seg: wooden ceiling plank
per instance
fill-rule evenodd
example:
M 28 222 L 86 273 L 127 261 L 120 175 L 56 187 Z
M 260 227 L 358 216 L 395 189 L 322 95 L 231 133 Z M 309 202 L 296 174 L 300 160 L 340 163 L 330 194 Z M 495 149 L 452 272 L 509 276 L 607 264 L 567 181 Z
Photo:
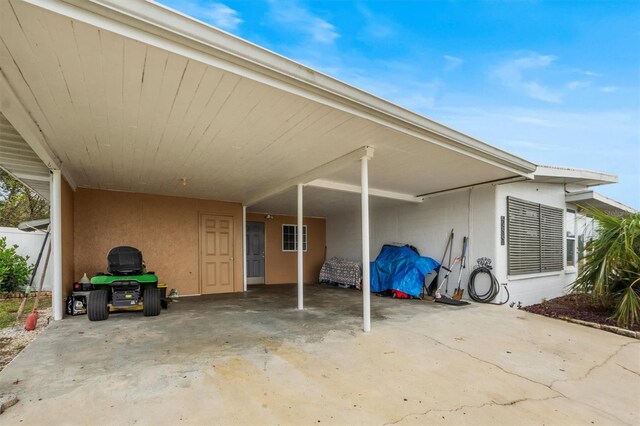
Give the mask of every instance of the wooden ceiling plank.
M 186 67 L 184 76 L 182 80 L 168 119 L 162 135 L 160 138 L 159 148 L 163 150 L 166 154 L 170 153 L 176 140 L 182 122 L 185 118 L 189 108 L 204 77 L 207 68 L 204 64 L 193 61 L 189 61 Z
M 52 95 L 33 59 L 33 53 L 29 42 L 23 32 L 13 11 L 11 2 L 5 1 L 0 3 L 0 27 L 4 28 L 1 33 L 0 56 L 2 63 L 2 70 L 10 80 L 15 90 L 19 90 L 23 98 L 27 95 L 33 102 L 27 103 L 30 113 L 36 113 L 36 109 L 42 113 L 37 121 L 38 125 L 49 129 L 47 140 L 55 149 L 58 139 L 62 140 L 68 133 L 64 125 L 60 125 L 61 117 Z
M 87 127 L 84 143 L 89 163 L 93 164 L 100 181 L 107 179 L 104 164 L 109 155 L 108 115 L 103 70 L 103 62 L 101 52 L 101 36 L 99 30 L 84 24 L 74 24 L 73 29 L 84 78 L 85 88 L 88 98 L 91 122 L 84 123 Z
M 125 39 L 123 49 L 123 81 L 122 85 L 123 89 L 122 95 L 123 99 L 123 133 L 122 156 L 120 160 L 123 170 L 128 171 L 135 167 L 134 162 L 134 151 L 136 147 L 136 135 L 138 131 L 138 119 L 141 107 L 140 101 L 142 88 L 142 78 L 143 74 L 147 48 L 144 44 L 131 40 Z M 130 173 L 126 173 L 122 176 L 125 183 L 123 188 L 127 190 L 133 190 L 133 185 L 135 180 Z
M 133 166 L 131 170 L 137 181 L 145 179 L 141 166 L 145 160 L 147 145 L 150 141 L 148 136 L 151 134 L 161 89 L 161 84 L 166 68 L 169 54 L 165 51 L 155 48 L 148 48 L 142 78 L 142 87 L 140 101 L 141 106 L 138 118 L 137 128 L 133 156 Z

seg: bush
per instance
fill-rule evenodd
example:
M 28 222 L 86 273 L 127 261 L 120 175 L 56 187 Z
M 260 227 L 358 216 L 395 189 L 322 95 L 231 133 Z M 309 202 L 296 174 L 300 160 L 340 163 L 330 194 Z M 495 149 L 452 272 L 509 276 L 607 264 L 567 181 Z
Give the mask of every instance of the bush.
M 17 244 L 7 248 L 6 236 L 0 239 L 0 293 L 13 292 L 28 285 L 34 266 L 28 264 L 29 256 L 23 257 L 16 253 Z
M 623 217 L 614 217 L 594 209 L 588 209 L 587 213 L 596 220 L 598 225 L 595 238 L 587 244 L 584 262 L 577 279 L 572 285 L 572 289 L 577 292 L 590 294 L 601 303 L 612 306 L 614 312 L 612 319 L 618 323 L 627 327 L 640 322 L 640 213 L 631 214 Z

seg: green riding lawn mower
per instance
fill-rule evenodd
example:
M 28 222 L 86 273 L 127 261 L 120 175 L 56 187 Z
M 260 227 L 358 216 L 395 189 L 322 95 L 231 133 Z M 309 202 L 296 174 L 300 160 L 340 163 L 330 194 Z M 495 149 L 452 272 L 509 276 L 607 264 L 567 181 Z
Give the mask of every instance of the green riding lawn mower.
M 166 286 L 159 285 L 157 276 L 152 272 L 147 272 L 141 252 L 133 247 L 121 246 L 112 249 L 108 255 L 108 273 L 99 273 L 87 283 L 74 283 L 74 290 L 68 301 L 67 310 L 69 314 L 74 315 L 86 312 L 90 321 L 100 321 L 108 319 L 110 312 L 123 310 L 132 311 L 143 311 L 144 316 L 158 316 L 163 308 L 167 309 Z

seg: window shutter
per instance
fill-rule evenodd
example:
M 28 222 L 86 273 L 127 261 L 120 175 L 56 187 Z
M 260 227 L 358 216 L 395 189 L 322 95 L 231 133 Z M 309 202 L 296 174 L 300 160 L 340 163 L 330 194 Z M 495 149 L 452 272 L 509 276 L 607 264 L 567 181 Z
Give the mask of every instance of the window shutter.
M 541 259 L 540 242 L 540 213 L 539 204 L 529 202 L 511 197 L 507 197 L 508 211 L 507 243 L 508 247 L 508 271 L 509 275 L 516 275 L 540 272 Z
M 560 209 L 526 201 L 511 197 L 507 197 L 508 227 L 507 231 L 508 241 L 508 275 L 518 275 L 544 272 L 559 271 L 563 269 L 563 233 L 564 211 Z
M 541 247 L 542 255 L 541 272 L 555 271 L 563 270 L 563 231 L 564 211 L 556 208 L 541 205 L 540 210 L 541 224 L 540 228 L 541 234 Z

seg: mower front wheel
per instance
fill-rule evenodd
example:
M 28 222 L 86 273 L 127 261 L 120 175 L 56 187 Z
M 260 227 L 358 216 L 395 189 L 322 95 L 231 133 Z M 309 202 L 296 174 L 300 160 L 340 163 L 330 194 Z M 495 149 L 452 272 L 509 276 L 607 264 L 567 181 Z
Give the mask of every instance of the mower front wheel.
M 144 316 L 156 316 L 160 314 L 161 308 L 161 293 L 160 289 L 153 287 L 149 287 L 144 290 L 143 301 L 143 310 Z
M 90 321 L 100 321 L 108 319 L 109 315 L 108 296 L 108 292 L 105 290 L 94 290 L 89 293 L 87 311 L 88 317 Z

